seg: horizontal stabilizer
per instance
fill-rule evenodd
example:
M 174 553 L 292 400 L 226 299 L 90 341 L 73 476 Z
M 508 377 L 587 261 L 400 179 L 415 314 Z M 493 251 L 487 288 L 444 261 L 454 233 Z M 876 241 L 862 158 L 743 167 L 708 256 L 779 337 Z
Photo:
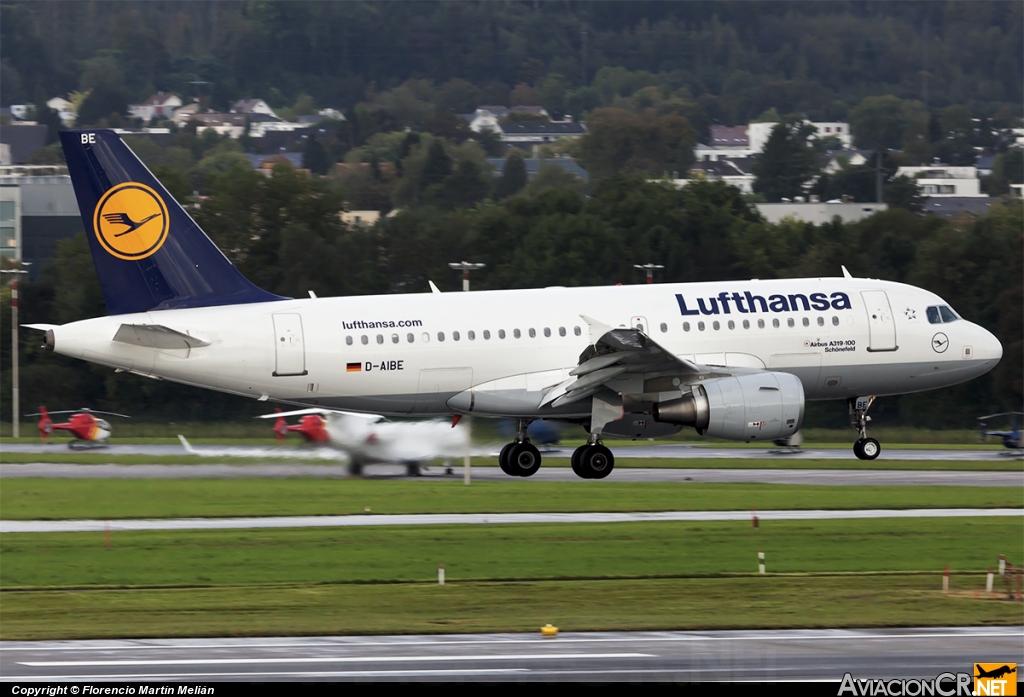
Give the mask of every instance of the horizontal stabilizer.
M 44 324 L 24 324 L 20 326 L 30 329 L 38 330 L 43 331 L 47 331 L 55 328 L 60 325 Z
M 209 346 L 209 342 L 204 341 L 161 325 L 129 324 L 122 324 L 115 335 L 112 341 L 158 349 L 188 349 Z

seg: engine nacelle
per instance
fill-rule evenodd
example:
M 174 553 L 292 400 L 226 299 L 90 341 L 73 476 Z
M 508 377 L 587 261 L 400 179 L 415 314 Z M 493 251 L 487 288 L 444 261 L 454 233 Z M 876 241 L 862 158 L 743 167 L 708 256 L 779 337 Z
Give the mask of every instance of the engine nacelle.
M 653 411 L 655 421 L 695 427 L 700 434 L 733 440 L 748 441 L 787 438 L 799 430 L 804 414 L 804 392 L 800 379 L 789 373 L 766 372 L 747 375 L 707 380 L 692 386 L 691 391 L 679 398 L 657 403 Z

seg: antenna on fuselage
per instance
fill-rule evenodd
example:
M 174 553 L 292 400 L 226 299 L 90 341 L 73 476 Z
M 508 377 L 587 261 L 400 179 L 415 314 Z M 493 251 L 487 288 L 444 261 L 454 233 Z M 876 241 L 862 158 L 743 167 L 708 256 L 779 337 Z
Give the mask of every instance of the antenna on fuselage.
M 843 271 L 843 276 L 846 278 L 853 278 L 853 277 L 845 266 L 846 265 L 841 265 L 842 273 Z
M 428 283 L 432 293 L 437 294 L 441 293 L 441 292 L 438 288 L 432 281 L 428 280 Z

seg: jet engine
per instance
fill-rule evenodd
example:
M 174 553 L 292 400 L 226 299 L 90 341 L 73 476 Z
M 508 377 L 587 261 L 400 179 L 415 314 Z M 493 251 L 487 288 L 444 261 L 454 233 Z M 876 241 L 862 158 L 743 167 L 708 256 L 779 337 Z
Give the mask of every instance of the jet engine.
M 742 441 L 764 440 L 769 441 L 790 436 L 800 428 L 804 414 L 804 392 L 800 379 L 790 373 L 765 372 L 754 374 L 712 379 L 692 385 L 690 391 L 678 398 L 655 403 L 653 414 L 655 421 L 693 427 L 702 435 Z

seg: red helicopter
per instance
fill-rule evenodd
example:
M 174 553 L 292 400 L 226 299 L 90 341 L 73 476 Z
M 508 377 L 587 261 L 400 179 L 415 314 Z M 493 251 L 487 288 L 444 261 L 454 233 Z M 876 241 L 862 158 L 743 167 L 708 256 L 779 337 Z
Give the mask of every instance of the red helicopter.
M 110 437 L 112 430 L 110 424 L 104 419 L 94 416 L 100 414 L 128 418 L 130 416 L 108 412 L 96 411 L 86 408 L 78 410 L 69 410 L 50 412 L 42 405 L 37 414 L 29 414 L 25 417 L 39 416 L 38 430 L 42 439 L 46 440 L 53 431 L 62 430 L 70 432 L 75 438 L 68 443 L 70 449 L 90 449 L 106 447 L 106 440 Z M 54 423 L 49 416 L 66 413 L 74 414 L 67 423 Z
M 298 432 L 306 442 L 321 443 L 330 443 L 330 437 L 326 428 L 326 420 L 319 414 L 305 414 L 296 425 L 288 425 L 280 408 L 275 410 L 278 415 L 273 428 L 279 441 L 283 441 L 289 432 Z

